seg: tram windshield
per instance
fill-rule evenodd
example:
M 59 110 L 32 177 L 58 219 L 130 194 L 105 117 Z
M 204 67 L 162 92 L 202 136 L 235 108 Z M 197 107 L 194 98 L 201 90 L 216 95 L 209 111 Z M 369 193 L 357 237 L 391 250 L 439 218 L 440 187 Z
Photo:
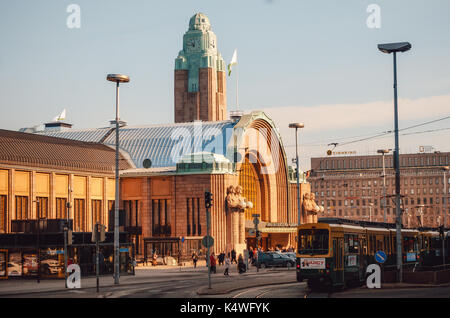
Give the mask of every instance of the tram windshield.
M 303 229 L 299 230 L 298 237 L 298 254 L 312 254 L 323 255 L 328 254 L 329 246 L 329 231 L 326 229 Z

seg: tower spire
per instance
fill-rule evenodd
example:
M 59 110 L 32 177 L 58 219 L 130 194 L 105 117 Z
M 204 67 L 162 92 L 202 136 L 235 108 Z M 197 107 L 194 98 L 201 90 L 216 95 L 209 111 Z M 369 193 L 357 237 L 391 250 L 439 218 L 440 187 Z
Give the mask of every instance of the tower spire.
M 221 55 L 217 49 L 217 37 L 212 31 L 209 19 L 204 13 L 197 13 L 189 20 L 189 27 L 183 37 L 183 45 L 182 49 L 175 60 L 175 81 L 174 90 L 175 122 L 190 122 L 195 120 L 212 121 L 217 121 L 226 119 L 226 76 L 225 63 Z

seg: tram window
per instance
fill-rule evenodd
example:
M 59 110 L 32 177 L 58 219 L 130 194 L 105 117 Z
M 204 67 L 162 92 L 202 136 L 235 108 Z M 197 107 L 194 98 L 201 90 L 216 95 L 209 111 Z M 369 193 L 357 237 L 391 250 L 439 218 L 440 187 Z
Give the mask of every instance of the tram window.
M 404 237 L 403 240 L 403 249 L 404 253 L 409 253 L 414 252 L 415 243 L 415 239 L 412 237 Z
M 299 231 L 298 250 L 300 254 L 322 254 L 320 255 L 328 254 L 329 246 L 329 231 L 325 229 L 320 229 L 316 230 L 312 229 L 304 229 Z
M 377 250 L 382 250 L 383 248 L 382 241 L 380 240 L 376 240 L 376 250 L 379 251 Z
M 358 253 L 359 251 L 359 245 L 358 236 L 356 235 L 350 234 L 346 234 L 345 236 L 344 234 L 345 253 Z
M 374 251 L 376 247 L 375 244 L 376 246 L 376 240 L 374 235 L 369 235 L 369 252 L 370 254 L 374 254 Z

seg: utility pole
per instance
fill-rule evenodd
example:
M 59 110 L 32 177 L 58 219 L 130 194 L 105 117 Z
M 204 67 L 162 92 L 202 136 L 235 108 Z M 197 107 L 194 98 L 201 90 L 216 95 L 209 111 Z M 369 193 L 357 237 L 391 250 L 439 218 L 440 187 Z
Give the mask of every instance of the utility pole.
M 403 273 L 402 268 L 402 242 L 401 229 L 402 225 L 400 203 L 401 205 L 400 182 L 400 174 L 399 151 L 399 141 L 398 118 L 398 108 L 397 85 L 397 63 L 396 56 L 397 52 L 405 52 L 411 49 L 411 44 L 408 42 L 397 43 L 379 44 L 378 49 L 382 52 L 388 54 L 393 53 L 393 60 L 394 82 L 393 86 L 394 90 L 394 119 L 395 145 L 394 158 L 395 178 L 396 210 L 396 236 L 397 244 L 396 249 L 398 282 L 402 283 L 402 277 Z
M 256 246 L 256 250 L 257 256 L 256 254 L 256 259 L 258 259 L 259 248 L 261 236 L 258 227 L 260 214 L 252 214 L 253 219 L 254 218 L 253 222 L 255 227 L 254 229 L 255 229 Z M 256 264 L 257 270 L 258 273 L 259 271 L 259 266 L 260 265 Z
M 443 224 L 442 229 L 443 227 L 442 242 L 443 266 L 444 264 L 444 267 L 446 263 L 445 256 L 445 241 L 446 243 L 445 235 L 446 221 L 446 217 L 447 211 L 446 206 L 448 194 L 447 193 L 447 186 L 446 188 L 447 182 L 446 177 L 446 173 L 449 169 L 449 166 L 444 166 L 442 169 L 444 173 L 443 174 L 444 191 L 443 204 Z
M 115 210 L 114 217 L 114 284 L 119 284 L 120 272 L 120 267 L 119 260 L 120 254 L 119 250 L 120 248 L 119 235 L 120 237 L 119 228 L 119 207 L 120 203 L 119 182 L 119 127 L 120 127 L 119 123 L 120 119 L 119 114 L 119 83 L 126 83 L 130 81 L 130 77 L 125 75 L 119 74 L 107 74 L 107 80 L 116 83 L 116 107 L 115 130 L 115 173 L 115 202 L 114 206 Z
M 384 202 L 383 206 L 384 216 L 384 221 L 386 224 L 387 220 L 387 204 L 386 191 L 386 179 L 385 160 L 385 155 L 391 151 L 393 149 L 380 149 L 382 150 L 378 150 L 377 152 L 382 154 L 383 172 L 383 192 Z
M 63 230 L 64 238 L 64 262 L 65 288 L 67 288 L 67 269 L 68 265 L 67 254 L 67 250 L 68 232 L 68 224 L 66 223 L 65 222 Z
M 208 288 L 211 289 L 211 271 L 210 252 L 210 248 L 213 244 L 214 241 L 210 235 L 210 207 L 211 209 L 213 199 L 212 198 L 213 194 L 207 190 L 205 192 L 205 206 L 206 210 L 207 232 L 207 236 L 203 238 L 203 245 L 207 247 L 207 255 L 208 277 Z
M 99 291 L 99 251 L 99 225 L 97 222 L 95 225 L 95 232 L 96 250 L 96 288 L 97 294 Z
M 37 228 L 36 226 L 37 232 L 37 272 L 38 270 L 37 277 L 37 283 L 40 283 L 40 212 L 40 200 L 38 199 L 34 202 L 36 202 L 36 208 L 37 218 L 36 222 Z

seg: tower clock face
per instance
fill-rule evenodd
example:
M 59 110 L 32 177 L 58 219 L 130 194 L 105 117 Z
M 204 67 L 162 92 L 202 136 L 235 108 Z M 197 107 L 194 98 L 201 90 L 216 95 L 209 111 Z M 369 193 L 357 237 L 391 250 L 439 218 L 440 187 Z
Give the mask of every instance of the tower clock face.
M 200 39 L 196 38 L 195 39 L 191 39 L 187 40 L 186 44 L 188 53 L 189 52 L 196 52 L 200 51 Z

